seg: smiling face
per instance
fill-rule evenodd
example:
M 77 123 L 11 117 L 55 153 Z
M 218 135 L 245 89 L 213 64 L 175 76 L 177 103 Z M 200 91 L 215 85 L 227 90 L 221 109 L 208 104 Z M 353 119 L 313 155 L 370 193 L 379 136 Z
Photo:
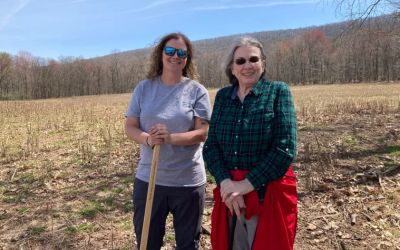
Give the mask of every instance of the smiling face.
M 231 68 L 232 74 L 238 79 L 239 85 L 248 87 L 252 87 L 257 83 L 264 71 L 264 69 L 261 51 L 258 47 L 250 46 L 242 46 L 237 48 L 234 54 L 233 61 Z M 236 62 L 244 61 L 242 60 L 245 59 L 245 63 L 240 65 L 239 66 Z M 254 59 L 258 56 L 259 60 L 256 63 Z
M 182 76 L 182 72 L 186 65 L 187 59 L 188 58 L 179 58 L 177 54 L 177 52 L 175 52 L 173 56 L 169 56 L 164 53 L 164 51 L 163 50 L 162 55 L 163 71 L 168 71 L 168 73 L 181 74 Z M 187 47 L 183 39 L 170 39 L 165 45 L 165 47 L 172 47 L 176 49 L 180 49 L 187 50 Z M 162 72 L 165 73 L 167 72 Z

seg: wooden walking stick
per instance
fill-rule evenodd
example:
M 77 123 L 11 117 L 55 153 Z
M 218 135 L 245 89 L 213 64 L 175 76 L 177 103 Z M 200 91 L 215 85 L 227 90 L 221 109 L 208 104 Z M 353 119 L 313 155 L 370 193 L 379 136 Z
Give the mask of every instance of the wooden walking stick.
M 144 219 L 142 229 L 141 239 L 140 250 L 145 250 L 147 249 L 147 245 L 149 229 L 152 209 L 154 194 L 155 185 L 157 173 L 158 163 L 159 161 L 160 145 L 155 145 L 153 152 L 152 159 L 150 178 L 149 180 L 147 194 L 145 210 Z

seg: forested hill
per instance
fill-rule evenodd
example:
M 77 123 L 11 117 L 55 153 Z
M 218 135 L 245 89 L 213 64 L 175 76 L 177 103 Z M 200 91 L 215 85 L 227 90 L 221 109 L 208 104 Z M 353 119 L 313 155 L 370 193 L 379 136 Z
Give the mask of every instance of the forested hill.
M 267 72 L 269 78 L 286 81 L 290 84 L 300 84 L 364 82 L 383 82 L 400 80 L 400 20 L 389 15 L 367 19 L 361 28 L 357 23 L 347 22 L 297 29 L 240 34 L 224 37 L 195 41 L 195 59 L 200 76 L 200 82 L 209 87 L 220 87 L 226 85 L 227 81 L 221 68 L 221 64 L 227 48 L 235 37 L 246 35 L 252 36 L 260 40 L 264 45 L 267 55 Z M 0 99 L 29 99 L 83 95 L 130 92 L 138 81 L 145 77 L 146 68 L 149 61 L 150 48 L 114 53 L 107 56 L 89 59 L 75 58 L 63 58 L 59 60 L 47 60 L 33 56 L 26 52 L 22 52 L 15 56 L 0 52 Z

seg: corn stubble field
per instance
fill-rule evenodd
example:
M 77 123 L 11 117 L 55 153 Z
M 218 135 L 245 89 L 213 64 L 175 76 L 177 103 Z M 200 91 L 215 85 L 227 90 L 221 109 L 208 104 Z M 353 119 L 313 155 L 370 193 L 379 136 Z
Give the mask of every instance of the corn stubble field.
M 121 95 L 93 96 L 31 101 L 4 101 L 0 103 L 0 249 L 131 249 L 135 248 L 132 222 L 131 203 L 132 181 L 138 158 L 138 146 L 126 139 L 123 128 L 125 111 L 129 100 L 129 94 Z M 292 87 L 297 109 L 299 133 L 298 138 L 298 155 L 295 166 L 299 184 L 299 221 L 295 249 L 400 249 L 400 84 L 321 85 Z M 212 204 L 211 191 L 214 185 L 213 180 L 209 177 L 207 188 L 207 205 L 204 216 L 202 243 L 203 249 L 211 249 L 208 232 Z M 169 220 L 163 249 L 173 249 L 174 237 L 171 220 Z M 211 90 L 211 97 L 215 96 L 215 91 Z

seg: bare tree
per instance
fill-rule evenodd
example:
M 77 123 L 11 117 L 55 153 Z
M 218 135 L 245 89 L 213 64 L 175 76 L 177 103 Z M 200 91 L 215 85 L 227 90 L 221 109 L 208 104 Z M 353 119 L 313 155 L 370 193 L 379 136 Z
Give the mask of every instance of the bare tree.
M 395 19 L 390 16 L 373 17 L 365 26 L 346 33 L 339 42 L 335 37 L 346 27 L 346 23 L 296 30 L 265 32 L 261 32 L 249 34 L 258 38 L 265 45 L 267 56 L 267 78 L 272 79 L 283 80 L 291 84 L 337 83 L 360 82 L 393 81 L 400 81 L 400 19 Z M 0 99 L 19 99 L 42 98 L 113 93 L 130 92 L 139 81 L 145 78 L 146 69 L 150 54 L 149 48 L 130 52 L 118 52 L 102 57 L 90 59 L 67 57 L 51 60 L 34 57 L 28 52 L 21 52 L 14 56 L 0 52 Z M 227 84 L 228 80 L 221 69 L 221 63 L 227 46 L 234 37 L 226 37 L 206 40 L 195 43 L 195 59 L 200 77 L 200 82 L 208 87 L 221 87 Z
M 11 72 L 12 60 L 10 55 L 6 53 L 0 53 L 0 99 L 2 99 L 2 95 L 4 94 L 6 96 L 9 92 L 9 83 L 8 79 L 11 75 Z
M 358 21 L 356 25 L 360 27 L 365 23 L 368 18 L 373 16 L 385 14 L 392 14 L 396 18 L 400 18 L 400 0 L 335 0 L 337 13 L 343 15 L 349 19 Z

